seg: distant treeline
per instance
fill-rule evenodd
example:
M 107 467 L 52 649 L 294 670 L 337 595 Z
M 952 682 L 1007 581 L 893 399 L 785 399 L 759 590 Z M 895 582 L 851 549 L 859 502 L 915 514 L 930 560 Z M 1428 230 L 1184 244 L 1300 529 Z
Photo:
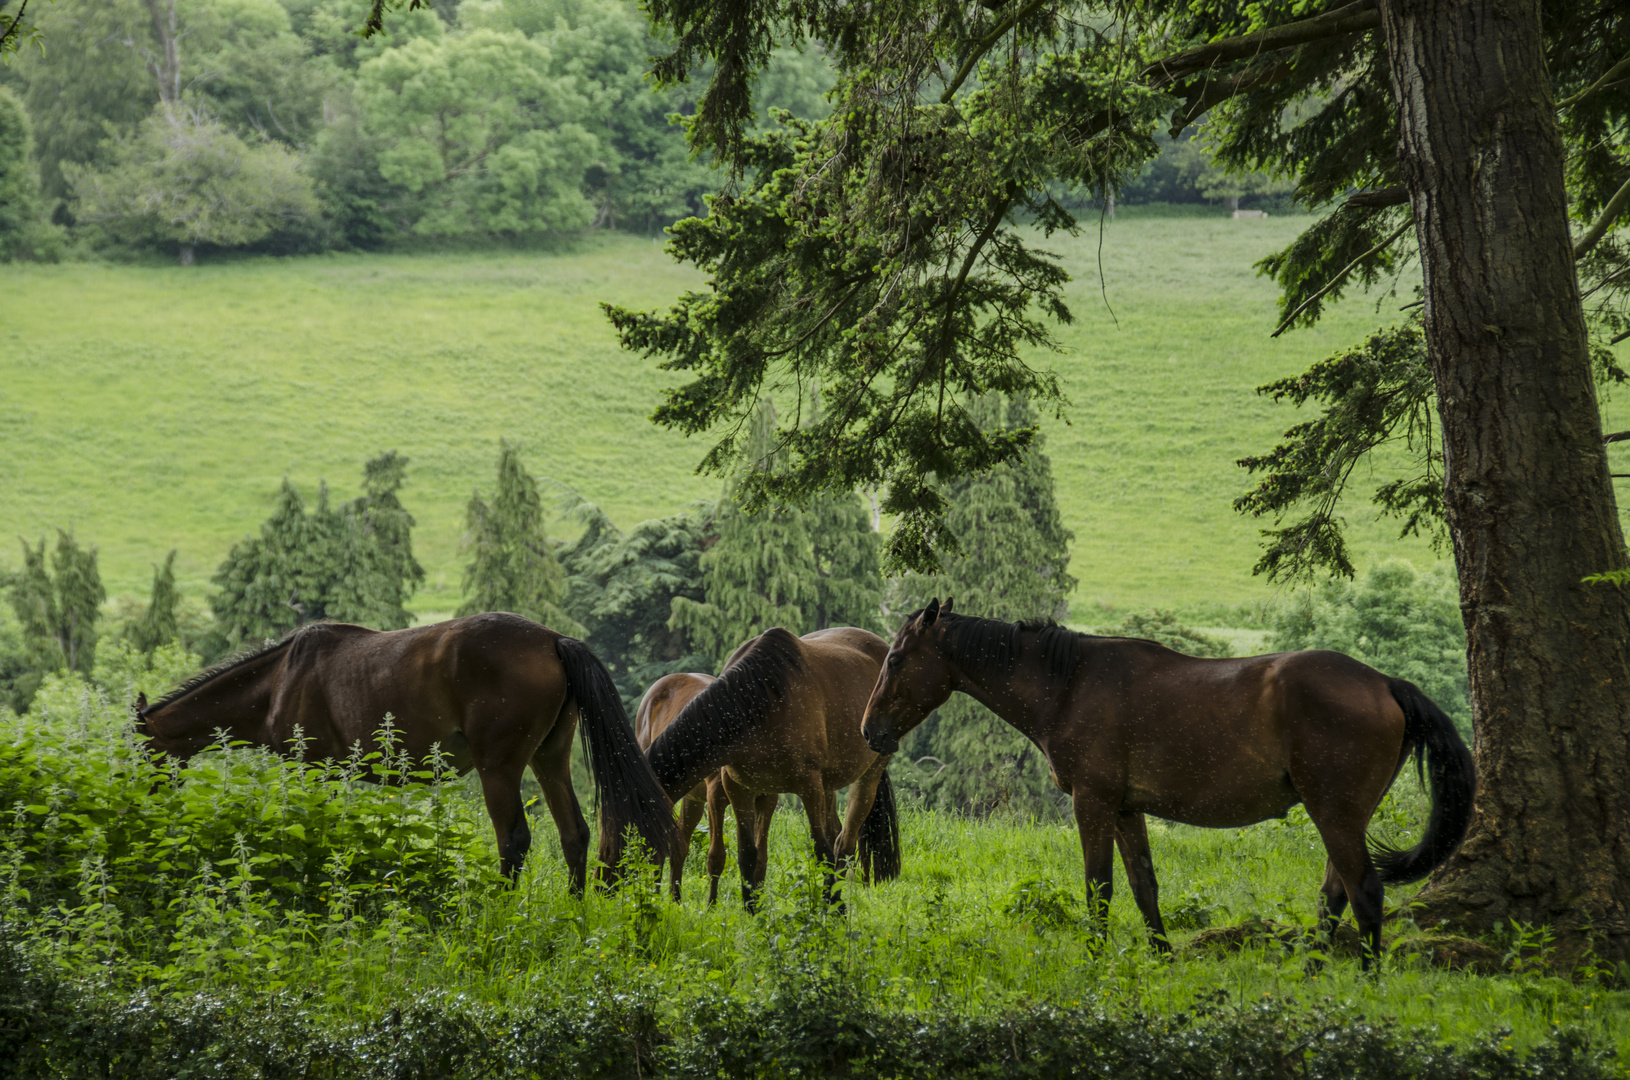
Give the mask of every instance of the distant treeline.
M 0 71 L 0 258 L 54 258 L 78 248 L 160 252 L 190 262 L 198 249 L 242 248 L 279 253 L 372 248 L 412 241 L 518 242 L 599 226 L 651 232 L 705 209 L 703 198 L 721 182 L 704 155 L 691 155 L 678 120 L 694 110 L 691 86 L 654 90 L 646 77 L 651 56 L 662 51 L 634 0 L 447 0 L 386 16 L 385 33 L 362 39 L 366 0 L 58 0 L 37 15 L 43 48 L 22 51 Z M 1220 202 L 1281 197 L 1288 184 L 1261 176 L 1228 177 L 1186 132 L 1119 195 L 1123 202 Z M 822 53 L 780 51 L 754 90 L 763 123 L 774 108 L 812 119 L 825 115 L 833 74 Z M 1077 202 L 1102 193 L 1067 193 Z
M 717 499 L 623 529 L 582 496 L 539 483 L 513 444 L 500 444 L 494 483 L 466 503 L 462 614 L 512 610 L 587 641 L 609 668 L 630 711 L 651 682 L 673 671 L 715 672 L 738 644 L 776 625 L 802 633 L 849 624 L 887 635 L 931 597 L 954 597 L 960 611 L 1008 620 L 1066 617 L 1075 582 L 1069 573 L 1071 535 L 1059 516 L 1043 440 L 1024 459 L 949 487 L 948 545 L 938 574 L 884 578 L 874 508 L 861 493 L 829 494 L 803 506 L 748 515 L 736 507 L 733 481 Z M 18 569 L 0 570 L 0 711 L 27 712 L 38 689 L 57 673 L 93 683 L 117 699 L 139 687 L 151 696 L 200 666 L 324 618 L 395 630 L 416 621 L 407 604 L 425 575 L 412 550 L 414 518 L 400 498 L 410 462 L 392 451 L 365 464 L 361 496 L 339 503 L 320 484 L 312 500 L 286 479 L 267 520 L 224 555 L 206 602 L 179 594 L 172 552 L 156 567 L 148 599 L 106 597 L 94 548 L 70 532 L 22 544 Z M 1415 683 L 1467 726 L 1465 643 L 1453 578 L 1439 570 L 1422 576 L 1404 563 L 1388 563 L 1354 583 L 1335 582 L 1275 605 L 1266 618 L 1273 648 L 1334 648 Z M 1020 734 L 966 696 L 956 695 L 908 737 L 892 768 L 902 796 L 920 804 L 980 815 L 1000 811 L 1051 817 L 1065 805 L 1040 755 Z M 1153 639 L 1193 655 L 1226 656 L 1231 643 L 1185 626 L 1169 611 L 1133 613 L 1097 632 Z M 1036 415 L 1027 402 L 991 396 L 974 402 L 972 412 L 986 428 L 1030 426 Z M 766 405 L 748 443 L 747 468 L 774 468 L 772 415 Z M 573 541 L 550 536 L 548 526 L 560 514 L 583 529 Z
M 0 186 L 31 196 L 32 214 L 0 214 L 1 253 L 46 255 L 76 241 L 182 252 L 213 245 L 290 252 L 374 246 L 412 238 L 523 239 L 596 225 L 651 230 L 703 209 L 702 194 L 717 185 L 706 163 L 692 158 L 671 116 L 693 111 L 690 88 L 653 92 L 644 75 L 659 48 L 633 0 L 452 0 L 387 16 L 384 33 L 365 40 L 366 0 L 59 0 L 38 12 L 43 50 L 22 51 L 0 75 Z M 759 85 L 760 103 L 806 116 L 823 115 L 830 76 L 823 56 L 786 51 Z

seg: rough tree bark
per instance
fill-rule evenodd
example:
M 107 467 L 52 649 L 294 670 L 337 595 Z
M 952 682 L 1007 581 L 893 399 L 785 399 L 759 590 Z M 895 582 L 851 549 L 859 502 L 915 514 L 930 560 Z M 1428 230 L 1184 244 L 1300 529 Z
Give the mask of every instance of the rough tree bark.
M 1400 119 L 1399 159 L 1417 225 L 1426 292 L 1425 327 L 1443 429 L 1446 507 L 1467 630 L 1479 789 L 1469 837 L 1422 894 L 1427 919 L 1477 930 L 1509 918 L 1552 925 L 1575 952 L 1595 932 L 1597 949 L 1622 958 L 1630 949 L 1630 594 L 1612 587 L 1581 585 L 1584 576 L 1627 563 L 1607 464 L 1567 221 L 1561 145 L 1543 52 L 1538 0 L 1379 0 Z

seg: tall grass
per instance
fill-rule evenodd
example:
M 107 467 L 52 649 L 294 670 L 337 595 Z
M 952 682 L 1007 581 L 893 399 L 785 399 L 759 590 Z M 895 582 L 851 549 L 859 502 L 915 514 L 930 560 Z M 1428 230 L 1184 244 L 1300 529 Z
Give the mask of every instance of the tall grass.
M 0 721 L 0 799 L 8 818 L 0 843 L 0 880 L 10 937 L 22 937 L 54 966 L 128 993 L 295 994 L 322 1023 L 361 1023 L 412 1000 L 459 1001 L 488 1010 L 581 1009 L 619 995 L 651 1004 L 656 1024 L 687 1025 L 699 1008 L 766 1007 L 798 987 L 837 986 L 880 1014 L 998 1018 L 1045 1008 L 1106 1010 L 1125 1017 L 1186 1014 L 1218 1000 L 1304 1010 L 1337 1006 L 1353 1017 L 1396 1021 L 1452 1043 L 1528 1048 L 1547 1042 L 1556 1027 L 1576 1031 L 1598 1046 L 1630 1051 L 1630 997 L 1605 969 L 1564 980 L 1530 964 L 1536 931 L 1513 927 L 1506 972 L 1491 977 L 1434 969 L 1406 947 L 1422 934 L 1406 918 L 1411 889 L 1393 889 L 1385 970 L 1374 979 L 1309 936 L 1222 952 L 1194 947 L 1204 927 L 1258 920 L 1310 929 L 1323 849 L 1305 813 L 1235 831 L 1151 823 L 1151 843 L 1178 954 L 1166 962 L 1150 949 L 1120 872 L 1106 932 L 1085 922 L 1080 848 L 1073 825 L 999 818 L 980 821 L 906 808 L 901 825 L 906 869 L 899 880 L 876 886 L 844 882 L 842 909 L 826 908 L 801 813 L 783 808 L 772 836 L 766 908 L 755 918 L 743 913 L 734 869 L 727 872 L 719 907 L 708 909 L 701 857 L 693 859 L 683 904 L 672 904 L 649 872 L 634 873 L 621 892 L 571 898 L 556 835 L 546 820 L 535 822 L 533 852 L 517 889 L 501 886 L 488 823 L 474 788 L 393 756 L 390 746 L 315 770 L 240 747 L 213 752 L 179 775 L 148 765 L 128 738 L 120 712 L 92 689 L 59 679 L 27 718 Z M 1380 812 L 1374 832 L 1397 839 L 1418 835 L 1426 805 L 1408 773 Z

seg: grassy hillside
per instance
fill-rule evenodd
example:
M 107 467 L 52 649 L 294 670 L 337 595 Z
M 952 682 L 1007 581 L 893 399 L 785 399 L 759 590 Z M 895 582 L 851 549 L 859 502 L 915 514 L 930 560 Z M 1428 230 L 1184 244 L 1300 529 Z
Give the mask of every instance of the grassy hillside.
M 423 613 L 446 612 L 457 603 L 463 504 L 473 487 L 489 484 L 499 436 L 519 441 L 534 472 L 574 487 L 626 525 L 716 493 L 717 483 L 691 472 L 704 447 L 654 428 L 645 420 L 670 377 L 618 349 L 599 302 L 660 306 L 700 278 L 672 263 L 650 239 L 596 235 L 564 253 L 353 256 L 236 261 L 198 267 L 74 265 L 0 267 L 6 314 L 0 326 L 0 525 L 32 538 L 61 523 L 100 546 L 110 593 L 143 593 L 154 561 L 175 545 L 184 587 L 196 597 L 231 543 L 256 528 L 285 474 L 309 492 L 324 478 L 339 498 L 354 495 L 363 459 L 394 447 L 413 459 L 405 501 L 418 518 L 417 549 L 431 576 L 415 604 Z M 1076 322 L 1061 333 L 1069 351 L 1048 361 L 1064 372 L 1071 407 L 1047 429 L 1065 517 L 1074 533 L 1079 616 L 1135 606 L 1229 604 L 1268 595 L 1268 585 L 1251 577 L 1259 524 L 1235 516 L 1229 505 L 1248 482 L 1233 460 L 1266 448 L 1295 415 L 1255 396 L 1254 386 L 1304 366 L 1393 316 L 1397 303 L 1350 302 L 1318 329 L 1272 340 L 1274 289 L 1250 265 L 1306 224 L 1299 218 L 1150 217 L 1125 214 L 1103 234 L 1101 295 L 1096 231 L 1051 243 L 1071 265 Z M 1423 543 L 1394 541 L 1395 529 L 1356 503 L 1348 512 L 1359 557 L 1434 558 Z M 15 549 L 0 548 L 0 566 L 16 564 Z

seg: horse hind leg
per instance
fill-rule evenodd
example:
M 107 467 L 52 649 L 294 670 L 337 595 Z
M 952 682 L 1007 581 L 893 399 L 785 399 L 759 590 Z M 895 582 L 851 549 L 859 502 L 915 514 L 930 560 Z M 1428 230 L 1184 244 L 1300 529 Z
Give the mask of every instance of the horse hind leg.
M 571 781 L 570 754 L 577 717 L 574 709 L 570 716 L 562 718 L 533 755 L 531 765 L 559 834 L 564 858 L 568 868 L 570 893 L 581 897 L 585 887 L 591 834 Z
M 707 781 L 706 809 L 709 822 L 709 847 L 707 859 L 709 882 L 708 906 L 716 906 L 719 881 L 727 861 L 727 852 L 723 833 L 725 812 L 729 804 L 725 794 L 723 782 L 715 776 Z
M 697 797 L 694 790 L 683 799 L 681 816 L 670 856 L 671 872 L 671 898 L 676 903 L 681 903 L 681 884 L 684 866 L 687 859 L 694 830 L 707 808 L 705 797 Z
M 484 801 L 496 834 L 501 872 L 513 888 L 516 884 L 532 841 L 521 796 L 519 770 L 493 769 L 479 772 Z
M 1333 939 L 1348 904 L 1348 896 L 1333 862 L 1327 859 L 1325 876 L 1320 888 L 1320 922 L 1322 930 L 1327 938 Z
M 1310 815 L 1324 840 L 1329 858 L 1322 898 L 1327 909 L 1339 912 L 1336 889 L 1351 904 L 1361 939 L 1363 969 L 1369 971 L 1378 963 L 1381 953 L 1381 933 L 1384 898 L 1384 888 L 1365 841 L 1365 827 L 1369 815 L 1319 815 L 1310 806 Z M 1340 919 L 1338 915 L 1327 925 L 1332 931 Z

